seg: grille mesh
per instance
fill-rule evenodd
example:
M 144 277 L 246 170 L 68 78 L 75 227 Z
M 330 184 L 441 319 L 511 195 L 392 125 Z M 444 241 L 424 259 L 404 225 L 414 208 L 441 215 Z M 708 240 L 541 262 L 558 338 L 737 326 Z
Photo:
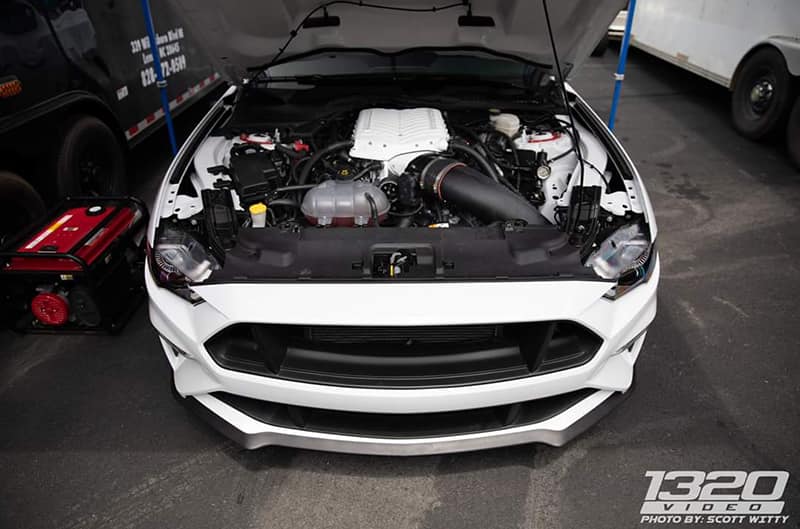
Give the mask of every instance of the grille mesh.
M 496 325 L 452 325 L 448 326 L 306 326 L 306 338 L 314 342 L 323 343 L 356 344 L 361 343 L 393 343 L 397 344 L 420 343 L 457 343 L 488 342 L 499 335 L 500 327 Z

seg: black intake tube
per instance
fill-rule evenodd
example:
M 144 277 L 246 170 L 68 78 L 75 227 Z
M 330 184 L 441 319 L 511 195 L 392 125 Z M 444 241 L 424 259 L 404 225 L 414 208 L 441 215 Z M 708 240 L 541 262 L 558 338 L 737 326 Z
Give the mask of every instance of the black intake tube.
M 472 157 L 481 167 L 486 175 L 499 182 L 500 179 L 491 163 L 475 149 L 465 144 L 455 141 L 451 141 L 449 145 L 450 149 L 464 153 Z
M 473 214 L 485 222 L 516 220 L 523 220 L 529 225 L 547 225 L 548 223 L 535 207 L 520 195 L 455 159 L 438 157 L 430 157 L 421 171 L 420 184 L 423 190 L 436 196 L 440 199 L 454 204 Z M 417 163 L 419 159 L 412 163 Z

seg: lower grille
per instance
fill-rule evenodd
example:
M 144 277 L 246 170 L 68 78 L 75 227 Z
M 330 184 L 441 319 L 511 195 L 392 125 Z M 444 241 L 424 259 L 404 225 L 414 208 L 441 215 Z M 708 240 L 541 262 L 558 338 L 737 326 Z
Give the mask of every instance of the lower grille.
M 355 344 L 362 343 L 387 343 L 408 344 L 419 343 L 423 344 L 489 342 L 500 335 L 502 326 L 494 325 L 468 325 L 434 326 L 329 326 L 309 326 L 305 327 L 307 337 L 311 342 L 324 343 Z
M 222 392 L 212 393 L 213 396 L 258 421 L 275 426 L 317 432 L 356 436 L 392 438 L 420 438 L 485 432 L 537 423 L 558 415 L 597 391 L 593 389 L 583 389 L 573 392 L 546 398 L 500 406 L 449 412 L 405 414 L 390 414 L 351 412 L 292 406 L 284 404 L 258 400 Z
M 542 374 L 578 366 L 590 361 L 603 342 L 595 334 L 573 321 L 504 324 L 437 326 L 311 326 L 294 325 L 236 324 L 221 331 L 205 343 L 206 349 L 221 367 L 237 371 L 294 381 L 360 387 L 437 387 L 494 382 Z

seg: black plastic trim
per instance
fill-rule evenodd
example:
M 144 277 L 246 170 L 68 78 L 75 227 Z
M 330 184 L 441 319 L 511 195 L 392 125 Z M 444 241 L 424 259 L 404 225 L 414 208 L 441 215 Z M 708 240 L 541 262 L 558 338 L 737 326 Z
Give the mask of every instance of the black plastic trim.
M 489 55 L 510 60 L 535 67 L 549 70 L 553 65 L 529 60 L 513 54 L 501 52 L 487 47 L 479 46 L 465 46 L 451 47 L 423 46 L 406 48 L 398 51 L 389 52 L 367 47 L 343 47 L 327 46 L 300 53 L 285 56 L 274 62 L 269 62 L 247 68 L 247 71 L 258 74 L 268 68 L 316 55 L 322 55 L 332 53 L 369 53 L 384 57 L 395 57 L 403 54 L 419 52 L 431 52 L 444 51 L 448 52 L 457 51 L 485 53 Z M 569 70 L 564 68 L 565 76 Z
M 589 363 L 601 347 L 602 339 L 581 325 L 569 321 L 443 326 L 310 326 L 237 323 L 221 330 L 204 344 L 210 356 L 223 369 L 298 382 L 350 387 L 410 388 L 449 387 L 506 381 L 560 371 Z
M 443 281 L 573 280 L 611 282 L 600 277 L 581 263 L 579 250 L 572 246 L 564 234 L 551 226 L 537 226 L 509 228 L 503 224 L 494 224 L 485 227 L 464 229 L 442 229 L 387 227 L 376 229 L 331 228 L 322 230 L 285 231 L 279 228 L 239 229 L 236 247 L 226 253 L 225 266 L 211 274 L 203 285 L 237 283 L 295 281 L 351 282 L 356 281 Z M 412 270 L 394 279 L 374 274 L 373 263 L 379 253 L 402 248 L 432 255 L 432 263 L 423 270 Z

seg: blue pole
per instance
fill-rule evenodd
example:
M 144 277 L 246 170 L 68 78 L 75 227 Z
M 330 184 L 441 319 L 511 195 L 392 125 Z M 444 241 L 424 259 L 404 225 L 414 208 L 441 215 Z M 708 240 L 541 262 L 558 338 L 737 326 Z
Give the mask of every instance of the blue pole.
M 158 46 L 150 9 L 149 0 L 141 0 L 141 6 L 144 17 L 145 25 L 150 44 L 150 48 L 153 59 L 153 65 L 157 80 L 156 84 L 160 91 L 161 102 L 164 114 L 173 156 L 177 155 L 177 146 L 167 91 L 167 84 L 163 74 Z
M 636 5 L 636 0 L 629 0 L 628 10 L 624 35 L 622 41 L 617 71 L 614 76 L 615 83 L 609 120 L 609 129 L 614 131 L 615 120 L 623 82 L 630 40 L 631 31 Z

